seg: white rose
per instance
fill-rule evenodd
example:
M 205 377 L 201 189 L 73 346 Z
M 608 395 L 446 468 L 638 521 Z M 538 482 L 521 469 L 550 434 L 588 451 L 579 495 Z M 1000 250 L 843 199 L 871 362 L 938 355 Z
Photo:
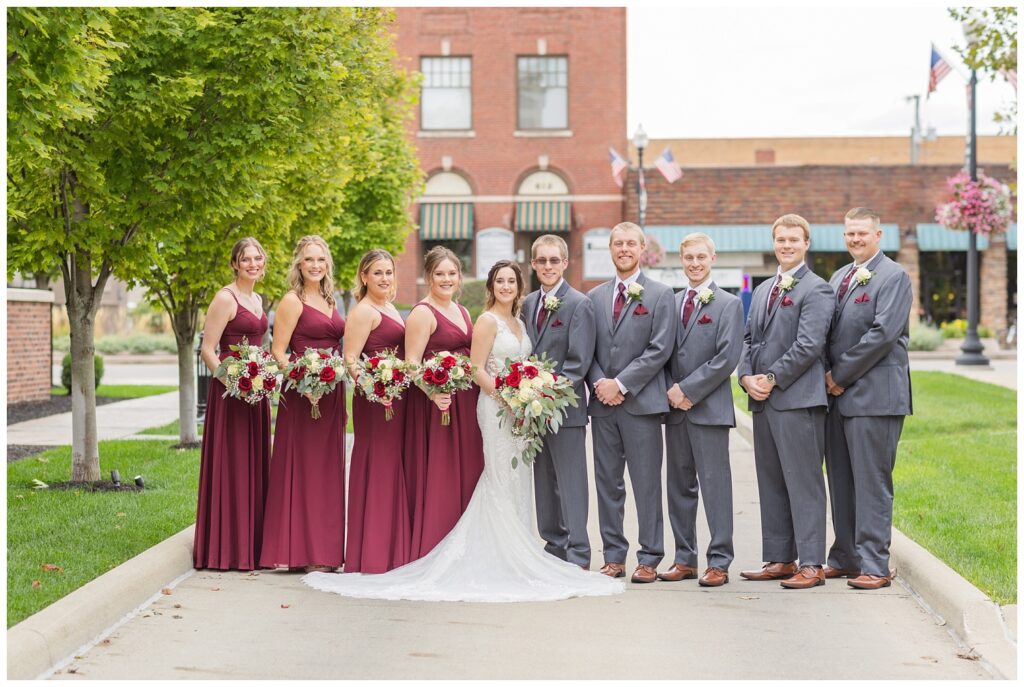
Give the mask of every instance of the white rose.
M 703 287 L 697 294 L 699 300 L 702 304 L 706 304 L 714 299 L 714 291 L 707 287 Z
M 525 376 L 521 378 L 519 387 L 520 391 L 528 391 L 532 389 L 534 384 L 533 380 Z
M 452 379 L 462 379 L 465 375 L 465 371 L 459 366 L 454 366 L 450 371 L 450 375 Z
M 554 376 L 549 372 L 545 370 L 541 370 L 538 375 L 538 378 L 544 386 L 549 386 L 553 384 L 554 380 Z
M 318 373 L 322 367 L 321 359 L 317 358 L 317 359 L 311 361 L 308 366 L 311 372 Z
M 241 370 L 241 366 L 238 364 L 232 364 L 228 366 L 227 371 L 228 375 L 233 377 L 238 375 Z
M 518 395 L 519 400 L 523 401 L 524 403 L 530 401 L 536 397 L 536 393 L 533 389 L 528 387 L 523 389 L 521 386 Z
M 259 351 L 253 351 L 248 355 L 248 359 L 249 361 L 258 362 L 259 358 Z
M 338 365 L 333 368 L 337 377 L 342 377 L 344 373 L 344 367 L 340 365 Z
M 264 383 L 262 376 L 257 376 L 252 379 L 252 387 L 254 391 L 258 391 L 263 389 Z
M 856 270 L 854 277 L 860 285 L 864 285 L 872 278 L 873 274 L 867 268 L 862 266 Z
M 271 374 L 275 374 L 278 372 L 278 368 L 275 364 L 271 363 L 267 363 L 266 368 L 267 372 Z
M 520 407 L 522 403 L 517 396 L 513 396 L 507 399 L 509 406 L 514 409 Z
M 644 290 L 643 286 L 637 282 L 631 282 L 627 287 L 626 291 L 629 296 L 635 299 L 641 297 Z
M 530 405 L 530 410 L 534 416 L 538 417 L 542 414 L 543 410 L 543 406 L 539 400 L 534 400 Z
M 790 290 L 794 287 L 796 282 L 795 278 L 791 275 L 786 275 L 782 277 L 779 286 L 780 289 L 786 291 Z
M 393 376 L 393 371 L 380 365 L 378 369 L 380 373 L 380 379 L 386 382 L 392 380 Z

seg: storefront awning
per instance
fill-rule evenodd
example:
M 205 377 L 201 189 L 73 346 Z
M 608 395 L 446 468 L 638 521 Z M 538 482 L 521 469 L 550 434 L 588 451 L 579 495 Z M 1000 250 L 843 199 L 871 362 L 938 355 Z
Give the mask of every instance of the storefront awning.
M 845 224 L 811 224 L 811 252 L 817 253 L 828 252 L 848 253 L 844 236 Z M 880 248 L 894 258 L 900 247 L 900 232 L 897 224 L 881 224 L 882 236 Z
M 667 252 L 677 252 L 682 239 L 690 233 L 698 232 L 708 234 L 715 243 L 716 252 L 721 253 L 751 252 L 756 253 L 773 253 L 774 249 L 769 224 L 751 225 L 666 225 L 656 226 L 648 225 L 645 230 L 647 234 L 653 236 Z M 844 224 L 811 224 L 811 252 L 848 252 L 843 236 Z M 883 233 L 881 247 L 883 251 L 893 254 L 898 251 L 900 243 L 898 224 L 882 224 Z
M 516 203 L 515 216 L 515 232 L 546 233 L 570 232 L 572 227 L 571 206 L 570 201 L 522 201 Z
M 473 239 L 473 203 L 420 203 L 420 235 L 423 240 L 448 240 Z
M 1008 228 L 1006 234 L 1006 244 L 1007 250 L 1017 251 L 1017 226 L 1015 223 L 1011 223 Z
M 939 224 L 918 224 L 916 229 L 918 249 L 923 252 L 949 252 L 968 251 L 969 235 L 966 231 L 951 230 Z M 980 251 L 988 248 L 988 238 L 980 234 L 977 239 L 977 246 Z

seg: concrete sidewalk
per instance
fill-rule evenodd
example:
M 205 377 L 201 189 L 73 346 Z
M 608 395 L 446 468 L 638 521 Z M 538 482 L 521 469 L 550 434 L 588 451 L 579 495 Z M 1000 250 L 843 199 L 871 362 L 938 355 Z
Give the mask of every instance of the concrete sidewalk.
M 178 419 L 178 391 L 106 404 L 96 408 L 96 423 L 99 440 L 126 438 L 145 429 L 164 425 Z M 22 445 L 55 446 L 70 445 L 72 441 L 72 414 L 68 412 L 14 424 L 7 426 L 7 444 Z
M 294 573 L 264 572 L 258 574 L 197 571 L 52 676 L 63 679 L 174 678 L 341 679 L 461 678 L 694 679 L 726 678 L 830 679 L 982 679 L 991 677 L 979 662 L 958 657 L 959 649 L 949 634 L 899 583 L 878 592 L 854 592 L 840 579 L 808 591 L 783 590 L 776 582 L 745 582 L 738 572 L 761 566 L 759 511 L 752 450 L 738 432 L 732 434 L 736 554 L 729 585 L 703 590 L 693 581 L 630 586 L 624 595 L 543 603 L 497 604 L 398 602 L 351 599 L 310 589 Z M 602 561 L 596 513 L 592 500 L 590 529 L 595 567 Z M 626 504 L 627 534 L 635 544 L 637 528 L 630 495 Z M 700 548 L 708 546 L 707 528 L 702 513 L 698 522 Z M 672 539 L 666 516 L 667 559 L 660 567 L 664 570 L 671 561 Z
M 981 381 L 1017 390 L 1017 359 L 991 359 L 989 366 L 971 366 L 957 365 L 953 359 L 916 358 L 912 356 L 910 362 L 911 371 L 939 371 L 959 375 Z

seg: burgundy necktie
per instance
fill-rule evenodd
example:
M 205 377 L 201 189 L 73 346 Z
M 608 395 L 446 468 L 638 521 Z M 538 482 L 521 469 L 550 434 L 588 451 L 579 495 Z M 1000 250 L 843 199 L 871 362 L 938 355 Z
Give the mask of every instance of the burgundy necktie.
M 620 316 L 626 301 L 625 292 L 626 287 L 625 284 L 620 282 L 618 288 L 618 294 L 614 302 L 613 309 L 613 321 L 617 322 Z
M 841 283 L 837 295 L 838 301 L 842 301 L 848 291 L 852 278 L 856 271 L 857 267 L 853 265 Z
M 539 332 L 542 328 L 547 316 L 547 310 L 545 306 L 543 294 L 541 294 L 541 298 L 539 300 L 538 312 L 536 322 L 536 327 Z
M 771 291 L 768 306 L 768 311 L 770 314 L 781 292 L 780 288 L 781 278 L 781 274 L 777 279 Z
M 696 291 L 693 289 L 688 290 L 682 314 L 682 321 L 684 328 L 687 327 L 691 316 L 695 308 L 695 299 Z

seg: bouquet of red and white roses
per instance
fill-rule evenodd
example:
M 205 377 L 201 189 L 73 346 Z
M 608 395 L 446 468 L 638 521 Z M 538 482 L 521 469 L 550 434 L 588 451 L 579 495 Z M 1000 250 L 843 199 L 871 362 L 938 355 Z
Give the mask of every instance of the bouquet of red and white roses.
M 452 394 L 458 391 L 470 389 L 472 382 L 473 367 L 468 357 L 463 354 L 456 354 L 446 351 L 442 351 L 423 361 L 420 371 L 418 382 L 427 394 L 444 393 Z M 442 412 L 441 425 L 450 425 L 450 412 L 446 410 Z
M 498 415 L 502 422 L 510 421 L 512 434 L 526 440 L 521 459 L 526 464 L 530 464 L 542 448 L 542 437 L 549 432 L 556 432 L 565 416 L 567 406 L 576 407 L 578 398 L 569 379 L 555 373 L 555 363 L 545 357 L 531 356 L 523 361 L 506 360 L 504 372 L 495 377 L 496 394 L 503 402 L 499 407 Z M 513 456 L 512 467 L 517 467 L 519 460 Z
M 239 344 L 229 346 L 232 353 L 219 363 L 215 376 L 223 381 L 226 390 L 222 397 L 232 397 L 254 405 L 266 398 L 275 398 L 278 391 L 277 376 L 279 369 L 277 363 L 269 351 L 257 345 L 250 345 L 244 337 Z
M 311 402 L 311 417 L 318 420 L 321 416 L 318 405 L 320 398 L 334 390 L 345 378 L 345 369 L 342 357 L 331 349 L 319 349 L 307 348 L 303 354 L 295 358 L 288 367 L 287 374 L 286 389 L 295 389 L 301 394 L 309 394 Z
M 357 363 L 359 370 L 357 385 L 365 398 L 370 401 L 384 406 L 386 422 L 394 417 L 393 402 L 399 399 L 411 383 L 416 367 L 398 357 L 396 350 L 384 350 L 373 356 L 363 355 L 361 360 Z

